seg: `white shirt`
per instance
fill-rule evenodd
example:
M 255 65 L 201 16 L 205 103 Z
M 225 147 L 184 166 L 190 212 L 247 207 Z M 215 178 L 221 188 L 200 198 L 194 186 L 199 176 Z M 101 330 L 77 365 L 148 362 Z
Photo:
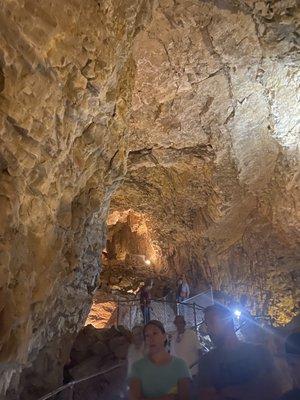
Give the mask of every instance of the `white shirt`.
M 145 356 L 145 347 L 143 343 L 138 349 L 134 344 L 130 344 L 127 355 L 128 369 L 128 374 L 131 370 L 131 366 L 132 368 L 133 363 L 139 360 Z
M 189 286 L 187 282 L 184 282 L 183 284 L 182 282 L 181 291 L 182 292 L 186 293 L 186 296 L 188 299 L 190 292 Z
M 180 358 L 182 358 L 190 369 L 192 375 L 196 375 L 198 371 L 199 350 L 201 347 L 200 343 L 195 332 L 190 329 L 186 329 L 183 334 L 178 334 L 177 330 L 174 334 L 172 334 L 170 350 L 171 354 Z M 197 364 L 191 368 L 189 367 L 197 362 Z

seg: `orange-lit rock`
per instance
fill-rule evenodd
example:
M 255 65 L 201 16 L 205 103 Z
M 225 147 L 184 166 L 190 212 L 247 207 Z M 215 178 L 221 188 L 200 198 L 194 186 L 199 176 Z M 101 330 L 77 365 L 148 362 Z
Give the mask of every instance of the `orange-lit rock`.
M 117 306 L 116 302 L 101 302 L 100 303 L 101 299 L 94 298 L 92 306 L 89 314 L 85 324 L 86 325 L 92 324 L 95 327 L 99 329 L 109 327 L 117 323 L 117 312 L 116 308 Z

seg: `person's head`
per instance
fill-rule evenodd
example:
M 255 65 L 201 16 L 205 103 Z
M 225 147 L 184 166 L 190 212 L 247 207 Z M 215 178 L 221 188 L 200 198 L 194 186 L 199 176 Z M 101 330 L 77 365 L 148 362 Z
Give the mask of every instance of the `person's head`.
M 137 325 L 133 327 L 132 332 L 132 342 L 136 347 L 140 347 L 142 344 L 144 340 L 143 333 L 143 327 L 139 325 Z
M 204 319 L 207 329 L 209 335 L 215 346 L 219 347 L 223 345 L 228 337 L 235 335 L 234 326 L 232 315 L 229 309 L 221 305 L 217 304 L 205 308 L 204 312 Z
M 182 285 L 183 281 L 181 277 L 180 277 L 177 282 L 177 285 Z
M 240 304 L 244 307 L 247 305 L 248 301 L 248 296 L 245 294 L 244 294 L 240 296 Z
M 184 333 L 186 324 L 184 317 L 181 315 L 177 315 L 174 320 L 174 325 L 176 326 L 178 333 Z
M 165 347 L 167 343 L 167 338 L 165 330 L 163 325 L 160 321 L 154 320 L 150 320 L 145 326 L 143 331 L 144 337 L 144 339 L 150 355 L 153 354 L 159 353 L 165 350 Z
M 299 387 L 300 389 L 300 332 L 294 332 L 287 337 L 285 344 L 285 349 L 287 362 L 289 366 L 294 385 L 294 387 Z

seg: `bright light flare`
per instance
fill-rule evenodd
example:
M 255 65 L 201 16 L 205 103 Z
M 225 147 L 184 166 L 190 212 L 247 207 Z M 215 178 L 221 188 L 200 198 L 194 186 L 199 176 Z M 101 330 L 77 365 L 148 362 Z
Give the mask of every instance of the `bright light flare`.
M 241 311 L 237 309 L 237 310 L 234 311 L 234 315 L 239 319 L 241 315 Z
M 148 265 L 152 264 L 151 263 L 151 261 L 147 259 L 146 261 L 145 259 L 145 264 Z

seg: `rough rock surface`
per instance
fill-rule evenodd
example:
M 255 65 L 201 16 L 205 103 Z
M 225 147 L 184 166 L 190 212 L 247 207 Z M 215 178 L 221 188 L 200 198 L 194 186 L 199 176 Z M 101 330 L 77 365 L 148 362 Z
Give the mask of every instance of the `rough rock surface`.
M 118 365 L 120 367 L 102 375 L 97 376 L 90 380 L 80 383 L 75 386 L 73 396 L 74 400 L 85 398 L 90 400 L 102 398 L 105 399 L 113 399 L 120 398 L 120 394 L 125 390 L 126 372 L 127 368 L 126 359 L 129 344 L 131 339 L 130 334 L 124 327 L 120 326 L 116 330 L 115 328 L 107 329 L 95 329 L 91 324 L 83 328 L 77 336 L 71 351 L 70 362 L 68 367 L 67 380 L 76 380 L 88 377 L 101 371 L 107 371 Z M 65 389 L 61 395 L 61 399 L 68 399 L 68 393 Z
M 67 359 L 72 339 L 83 324 L 88 313 L 100 271 L 100 255 L 105 239 L 105 226 L 111 198 L 118 186 L 122 185 L 113 197 L 111 212 L 132 209 L 146 218 L 153 246 L 162 257 L 165 269 L 172 272 L 186 269 L 193 282 L 205 280 L 217 289 L 250 294 L 257 312 L 268 311 L 280 323 L 286 322 L 296 313 L 299 296 L 299 151 L 299 11 L 296 0 L 267 1 L 203 0 L 149 0 L 59 1 L 7 0 L 1 2 L 0 77 L 0 287 L 1 308 L 0 360 L 6 367 L 0 371 L 0 393 L 7 398 L 36 398 L 62 382 L 62 366 Z
M 129 141 L 128 172 L 123 183 L 112 200 L 112 211 L 130 208 L 145 215 L 152 235 L 152 243 L 160 249 L 166 269 L 179 272 L 185 269 L 193 285 L 204 279 L 216 289 L 233 294 L 237 298 L 242 294 L 248 294 L 250 307 L 258 314 L 270 314 L 277 323 L 286 323 L 299 309 L 299 237 L 299 150 L 300 132 L 298 87 L 299 83 L 299 9 L 294 1 L 231 1 L 167 1 L 160 1 L 154 10 L 151 22 L 136 38 L 133 53 L 137 68 L 134 86 Z
M 8 364 L 5 370 L 0 372 L 0 391 L 6 398 L 13 397 L 26 386 L 23 397 L 27 399 L 36 398 L 62 382 L 62 367 L 67 359 L 73 337 L 84 323 L 88 313 L 100 271 L 99 255 L 104 244 L 105 226 L 110 197 L 123 176 L 126 160 L 126 145 L 125 140 L 135 67 L 131 54 L 133 39 L 151 14 L 151 1 L 140 0 L 100 1 L 89 0 L 83 2 L 76 0 L 38 2 L 29 0 L 11 1 L 1 2 L 0 75 L 1 91 L 0 140 L 1 145 L 0 164 L 1 168 L 0 197 L 1 316 L 0 361 Z

